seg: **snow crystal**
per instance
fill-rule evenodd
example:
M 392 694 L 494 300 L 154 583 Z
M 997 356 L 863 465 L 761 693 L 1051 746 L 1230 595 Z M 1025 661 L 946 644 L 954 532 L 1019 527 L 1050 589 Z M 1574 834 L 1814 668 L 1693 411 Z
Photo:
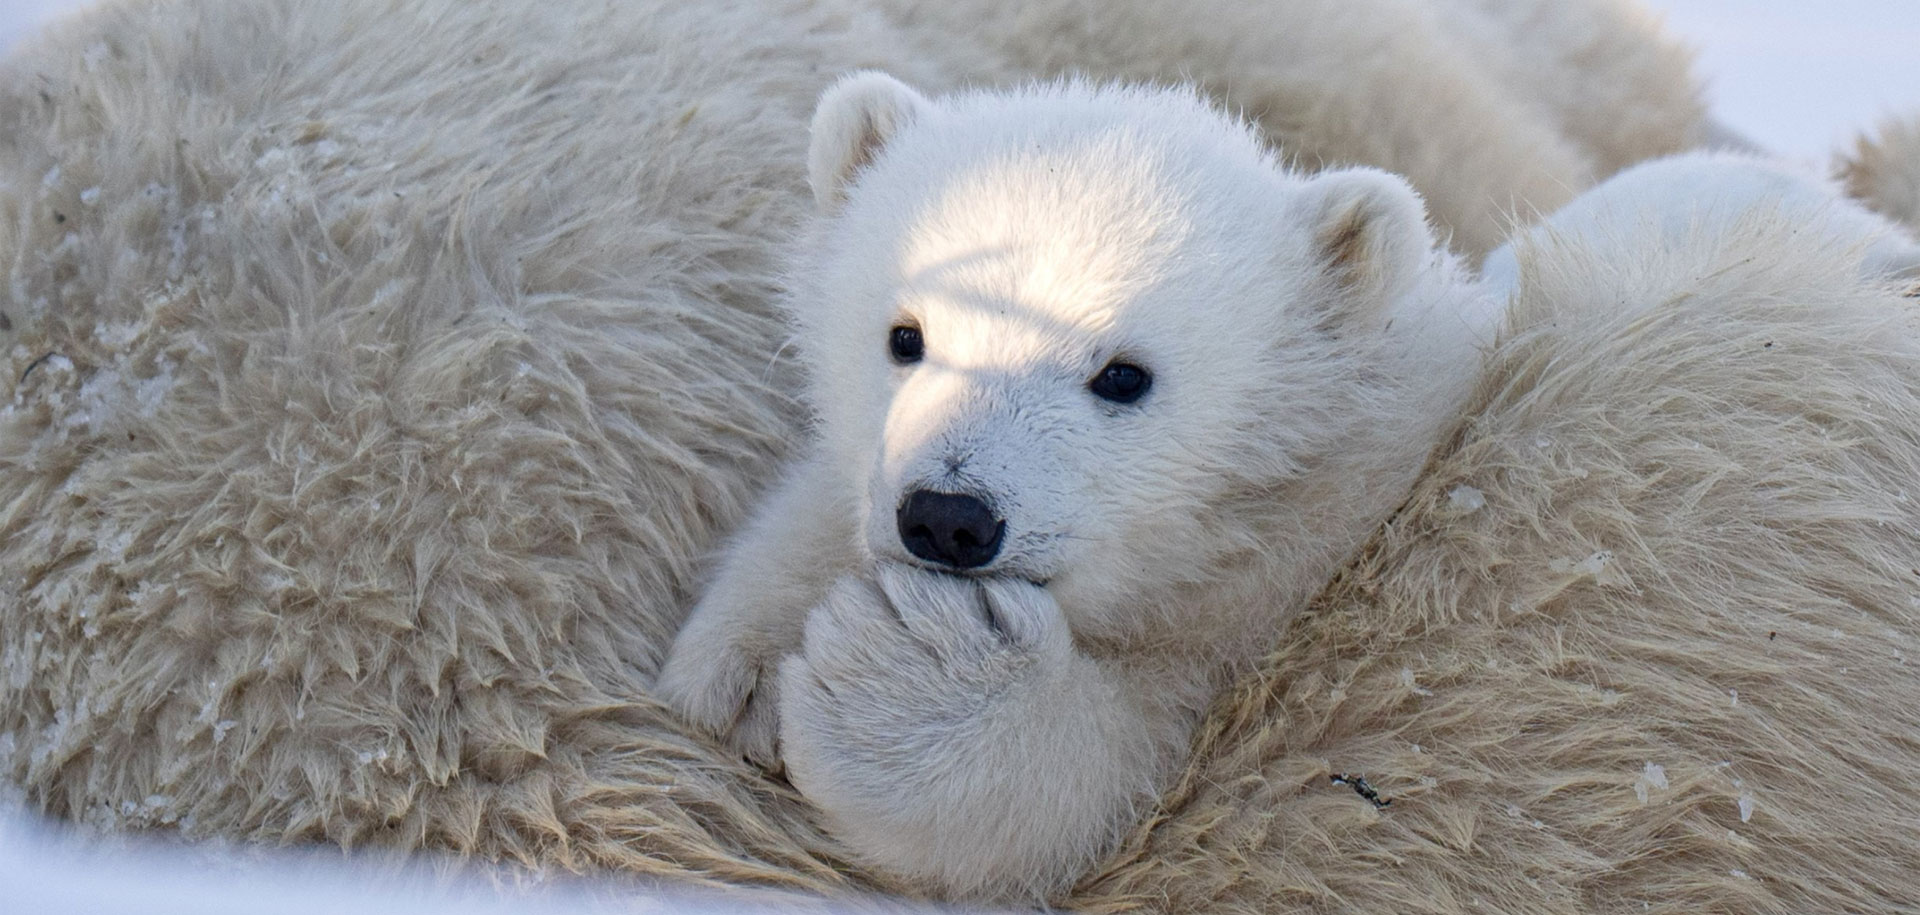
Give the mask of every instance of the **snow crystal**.
M 129 604 L 135 607 L 148 607 L 155 598 L 171 587 L 165 583 L 155 583 L 146 579 L 139 579 L 126 593 L 126 598 Z
M 41 182 L 43 187 L 50 189 L 58 185 L 61 177 L 61 168 L 57 165 L 49 170 L 43 177 Z
M 1666 790 L 1669 785 L 1664 769 L 1661 765 L 1648 761 L 1645 765 L 1643 772 L 1634 785 L 1634 789 L 1637 799 L 1643 804 L 1648 804 L 1651 790 Z
M 253 163 L 254 168 L 262 171 L 276 169 L 290 170 L 292 166 L 291 156 L 285 148 L 275 147 L 267 150 L 258 156 Z
M 1424 697 L 1433 695 L 1432 690 L 1420 687 L 1417 684 L 1415 673 L 1409 668 L 1403 667 L 1399 674 L 1402 685 L 1416 695 Z
M 228 731 L 237 726 L 238 721 L 230 719 L 223 719 L 214 723 L 213 730 L 213 742 L 216 746 L 223 741 Z
M 1449 501 L 1452 507 L 1465 513 L 1472 513 L 1484 507 L 1486 503 L 1484 494 L 1476 488 L 1465 484 L 1454 486 L 1448 493 Z
M 1729 703 L 1730 707 L 1737 707 L 1739 703 L 1739 693 L 1737 689 L 1735 690 L 1729 690 Z
M 1752 879 L 1747 872 L 1741 869 L 1733 869 L 1729 871 L 1730 875 L 1740 879 Z
M 96 203 L 102 190 L 97 186 L 94 186 L 85 189 L 80 193 L 79 198 L 82 203 L 90 206 Z
M 1628 578 L 1614 566 L 1614 554 L 1608 550 L 1600 550 L 1578 561 L 1564 558 L 1551 560 L 1549 564 L 1549 570 L 1557 574 L 1571 574 L 1577 577 L 1592 577 L 1597 584 L 1604 586 L 1626 586 L 1629 582 Z
M 110 524 L 94 539 L 94 549 L 98 552 L 117 558 L 124 558 L 137 536 L 137 532 L 132 530 L 123 531 Z
M 134 402 L 143 417 L 150 418 L 154 417 L 170 392 L 174 384 L 169 366 L 162 362 L 161 374 L 141 381 L 134 390 Z
M 385 283 L 374 291 L 369 301 L 369 306 L 379 306 L 391 304 L 396 300 L 402 298 L 412 286 L 405 278 L 396 278 Z
M 1751 794 L 1743 792 L 1738 798 L 1737 803 L 1741 822 L 1745 823 L 1750 821 L 1756 806 L 1755 800 Z
M 93 334 L 96 341 L 111 349 L 122 349 L 139 337 L 143 326 L 136 322 L 96 323 Z
M 170 279 L 178 279 L 184 274 L 188 247 L 187 238 L 187 224 L 182 220 L 177 220 L 169 224 L 166 233 L 169 245 L 169 260 L 166 273 Z

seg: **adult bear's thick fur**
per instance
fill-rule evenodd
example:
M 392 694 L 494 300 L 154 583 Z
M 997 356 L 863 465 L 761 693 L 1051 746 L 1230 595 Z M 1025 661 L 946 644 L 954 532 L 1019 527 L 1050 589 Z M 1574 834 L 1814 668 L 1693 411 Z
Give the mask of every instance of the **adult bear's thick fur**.
M 554 866 L 835 890 L 848 884 L 836 852 L 789 790 L 685 734 L 643 692 L 697 581 L 698 557 L 739 519 L 799 425 L 770 296 L 780 285 L 779 249 L 804 206 L 804 125 L 815 95 L 842 70 L 878 65 L 933 89 L 1085 69 L 1095 76 L 1190 76 L 1226 92 L 1306 162 L 1362 161 L 1409 173 L 1467 247 L 1485 250 L 1514 199 L 1549 210 L 1604 167 L 1632 159 L 1525 113 L 1554 105 L 1474 67 L 1486 54 L 1433 51 L 1402 83 L 1323 41 L 1311 68 L 1275 12 L 1347 5 L 1130 5 L 1108 19 L 1075 2 L 1022 7 L 1022 17 L 776 2 L 718 14 L 709 4 L 120 3 L 50 34 L 0 67 L 0 771 L 33 805 L 76 820 L 194 835 L 434 849 Z M 1855 284 L 1844 258 L 1789 230 L 1652 252 L 1639 264 L 1590 264 L 1575 250 L 1526 254 L 1522 329 L 1499 353 L 1478 407 L 1393 521 L 1265 667 L 1209 720 L 1196 765 L 1119 856 L 1067 900 L 1090 910 L 1799 911 L 1920 906 L 1915 877 L 1889 849 L 1914 848 L 1920 713 L 1906 663 L 1919 553 L 1920 370 L 1906 301 Z M 1692 86 L 1680 67 L 1648 82 L 1676 101 L 1671 135 L 1648 130 L 1645 153 L 1670 152 L 1698 129 Z M 1415 50 L 1446 47 L 1429 10 L 1382 2 Z M 1380 78 L 1403 119 L 1355 106 L 1339 76 Z M 1489 114 L 1498 147 L 1417 143 Z M 1379 811 L 1329 774 L 1363 776 L 1394 804 Z M 1018 52 L 1008 35 L 1059 37 L 1053 51 Z M 1166 54 L 1135 58 L 1125 36 L 1150 36 Z

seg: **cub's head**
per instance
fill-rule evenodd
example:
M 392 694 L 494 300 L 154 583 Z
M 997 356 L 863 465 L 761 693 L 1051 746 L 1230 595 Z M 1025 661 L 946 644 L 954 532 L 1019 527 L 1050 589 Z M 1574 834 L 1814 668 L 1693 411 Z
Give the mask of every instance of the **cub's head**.
M 1100 609 L 1218 572 L 1222 563 L 1287 556 L 1287 538 L 1310 539 L 1317 513 L 1287 500 L 1312 497 L 1317 476 L 1339 462 L 1356 426 L 1377 422 L 1388 328 L 1440 262 L 1419 198 L 1399 179 L 1367 169 L 1300 177 L 1279 166 L 1244 125 L 1216 112 L 1189 92 L 1069 85 L 930 100 L 885 75 L 862 72 L 826 92 L 814 120 L 808 172 L 824 217 L 796 279 L 793 305 L 825 457 L 845 468 L 858 494 L 864 543 L 873 556 L 965 575 L 1012 576 L 1048 584 L 1077 624 L 1098 625 Z

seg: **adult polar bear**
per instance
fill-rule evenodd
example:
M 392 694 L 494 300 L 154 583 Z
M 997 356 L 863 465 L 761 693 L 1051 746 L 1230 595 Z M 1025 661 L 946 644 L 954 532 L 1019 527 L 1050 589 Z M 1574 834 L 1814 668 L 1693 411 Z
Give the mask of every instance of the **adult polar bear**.
M 792 793 L 678 728 L 641 694 L 690 599 L 698 558 L 738 521 L 800 425 L 771 300 L 783 282 L 779 252 L 804 210 L 805 126 L 816 96 L 841 70 L 881 65 L 929 88 L 1021 80 L 1079 66 L 1098 76 L 1192 76 L 1212 82 L 1308 163 L 1361 160 L 1413 175 L 1460 240 L 1485 249 L 1511 202 L 1548 208 L 1615 162 L 1682 146 L 1699 117 L 1680 57 L 1614 4 L 1212 3 L 1041 4 L 457 2 L 182 1 L 110 4 L 18 49 L 0 72 L 0 251 L 6 397 L 0 441 L 0 771 L 40 809 L 101 826 L 173 825 L 188 835 L 427 848 L 547 865 L 832 888 L 846 878 Z M 1511 79 L 1499 69 L 1523 19 L 1564 53 Z M 1624 94 L 1543 93 L 1550 82 Z M 1600 140 L 1565 125 L 1619 126 Z

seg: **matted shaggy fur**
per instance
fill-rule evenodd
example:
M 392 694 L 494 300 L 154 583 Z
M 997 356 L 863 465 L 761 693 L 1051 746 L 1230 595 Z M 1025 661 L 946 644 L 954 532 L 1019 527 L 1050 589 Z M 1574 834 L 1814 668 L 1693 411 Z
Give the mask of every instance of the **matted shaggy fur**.
M 1500 157 L 1393 139 L 1473 122 L 1428 109 L 1364 120 L 1382 156 L 1332 153 L 1355 138 L 1308 116 L 1353 117 L 1336 70 L 1234 70 L 1288 44 L 1246 7 L 1139 7 L 1080 21 L 1067 1 L 1000 18 L 962 10 L 954 33 L 895 9 L 792 3 L 717 15 L 707 4 L 208 2 L 118 5 L 25 49 L 0 70 L 0 227 L 7 399 L 0 418 L 0 772 L 38 808 L 103 827 L 168 826 L 188 835 L 431 849 L 532 865 L 841 892 L 862 885 L 790 790 L 686 734 L 643 694 L 711 547 L 767 478 L 799 422 L 771 308 L 780 244 L 803 206 L 804 123 L 815 92 L 845 68 L 879 65 L 928 87 L 1082 66 L 1100 75 L 1192 74 L 1216 85 L 1268 87 L 1244 104 L 1273 133 L 1311 157 L 1366 160 L 1412 174 L 1465 244 L 1484 248 L 1507 203 L 1558 204 L 1473 182 L 1478 163 L 1510 190 Z M 1526 252 L 1520 318 L 1473 410 L 1407 503 L 1263 668 L 1215 710 L 1188 775 L 1119 853 L 1062 902 L 1088 911 L 1787 912 L 1920 906 L 1920 881 L 1898 851 L 1920 846 L 1920 693 L 1909 670 L 1920 581 L 1920 368 L 1907 301 L 1854 283 L 1846 254 L 1759 222 L 1750 234 L 1608 265 L 1559 249 Z M 1554 195 L 1585 185 L 1584 163 L 1622 162 L 1682 145 L 1698 121 L 1690 84 L 1650 66 L 1647 85 L 1675 87 L 1678 133 L 1614 150 L 1551 128 L 1551 99 L 1516 106 L 1515 145 L 1543 164 Z M 1548 12 L 1568 5 L 1511 3 L 1473 21 L 1482 35 Z M 1024 52 L 997 24 L 1051 22 L 1060 41 Z M 1178 51 L 1130 59 L 1115 34 L 1149 35 Z M 1392 806 L 1378 809 L 1330 775 L 1364 776 Z

